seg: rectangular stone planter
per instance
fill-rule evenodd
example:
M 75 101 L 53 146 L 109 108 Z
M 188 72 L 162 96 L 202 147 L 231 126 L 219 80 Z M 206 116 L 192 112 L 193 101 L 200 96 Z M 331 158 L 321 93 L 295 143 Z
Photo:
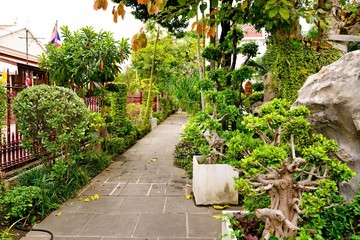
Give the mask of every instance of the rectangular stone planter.
M 206 158 L 203 156 L 193 156 L 193 176 L 192 187 L 196 205 L 202 205 L 225 204 L 231 204 L 235 205 L 238 204 L 238 192 L 234 188 L 234 178 L 238 176 L 238 172 L 231 166 L 227 164 L 198 164 Z

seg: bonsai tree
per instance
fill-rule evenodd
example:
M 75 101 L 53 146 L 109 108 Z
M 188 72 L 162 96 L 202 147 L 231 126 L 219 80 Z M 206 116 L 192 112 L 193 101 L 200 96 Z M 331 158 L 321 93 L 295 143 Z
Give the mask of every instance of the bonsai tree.
M 306 108 L 301 106 L 290 109 L 290 104 L 284 100 L 275 99 L 271 103 L 260 108 L 259 116 L 250 115 L 244 118 L 243 125 L 246 130 L 237 136 L 237 141 L 241 142 L 239 151 L 242 158 L 238 164 L 240 174 L 235 186 L 240 192 L 250 195 L 260 195 L 267 194 L 272 202 L 269 207 L 255 210 L 256 215 L 266 223 L 263 233 L 263 238 L 268 239 L 272 236 L 279 238 L 294 238 L 299 230 L 298 223 L 299 215 L 302 214 L 301 204 L 305 199 L 308 205 L 313 207 L 314 212 L 320 211 L 326 207 L 331 207 L 333 192 L 337 193 L 336 183 L 350 179 L 354 174 L 347 165 L 334 157 L 330 157 L 330 153 L 336 152 L 338 148 L 334 140 L 330 140 L 319 134 L 312 134 L 310 126 L 305 117 L 310 111 Z M 302 198 L 306 192 L 308 199 Z M 320 191 L 324 194 L 315 194 Z

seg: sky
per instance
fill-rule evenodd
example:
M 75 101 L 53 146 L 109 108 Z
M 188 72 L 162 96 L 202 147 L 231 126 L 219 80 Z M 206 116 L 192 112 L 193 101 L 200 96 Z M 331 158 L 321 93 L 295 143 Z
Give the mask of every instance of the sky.
M 113 23 L 111 10 L 114 5 L 110 0 L 106 11 L 102 10 L 94 11 L 93 6 L 94 0 L 59 0 L 55 1 L 47 0 L 0 0 L 0 24 L 11 24 L 15 22 L 20 26 L 28 27 L 38 40 L 44 43 L 49 43 L 56 20 L 58 23 L 59 34 L 61 26 L 67 25 L 72 32 L 86 26 L 93 26 L 96 31 L 104 30 L 113 32 L 115 39 L 119 40 L 122 38 L 130 38 L 139 31 L 144 24 L 134 18 L 130 13 L 130 9 L 127 9 L 124 21 L 119 16 L 118 23 Z

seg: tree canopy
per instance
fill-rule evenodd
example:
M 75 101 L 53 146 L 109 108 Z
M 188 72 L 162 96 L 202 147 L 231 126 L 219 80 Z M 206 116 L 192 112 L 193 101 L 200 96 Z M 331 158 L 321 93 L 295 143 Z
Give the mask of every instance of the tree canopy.
M 85 86 L 91 81 L 99 83 L 112 82 L 120 70 L 120 65 L 130 56 L 130 48 L 127 39 L 123 39 L 117 42 L 113 37 L 112 33 L 105 31 L 95 32 L 92 27 L 84 27 L 77 31 L 71 32 L 66 25 L 61 30 L 63 37 L 63 42 L 60 48 L 53 45 L 47 45 L 47 51 L 40 56 L 40 67 L 45 69 L 49 72 L 50 80 L 60 86 Z

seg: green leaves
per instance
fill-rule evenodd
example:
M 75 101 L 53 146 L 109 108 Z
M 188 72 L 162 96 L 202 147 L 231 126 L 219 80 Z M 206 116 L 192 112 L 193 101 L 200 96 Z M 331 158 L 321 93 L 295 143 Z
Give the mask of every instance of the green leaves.
M 284 8 L 280 8 L 279 12 L 281 16 L 283 19 L 288 20 L 290 15 L 289 11 L 288 10 Z
M 89 120 L 87 109 L 83 100 L 76 95 L 72 90 L 61 87 L 50 86 L 46 85 L 38 85 L 24 90 L 17 95 L 13 102 L 13 110 L 17 117 L 17 122 L 19 127 L 19 131 L 23 136 L 23 145 L 36 156 L 40 157 L 46 167 L 50 170 L 52 164 L 53 158 L 59 156 L 64 151 L 68 154 L 80 148 L 80 144 L 88 138 L 86 132 L 89 126 Z
M 269 16 L 270 18 L 274 18 L 278 13 L 279 11 L 279 7 L 276 7 L 272 9 L 269 11 Z
M 206 2 L 201 4 L 200 5 L 199 7 L 201 12 L 204 13 L 207 7 L 207 3 Z

